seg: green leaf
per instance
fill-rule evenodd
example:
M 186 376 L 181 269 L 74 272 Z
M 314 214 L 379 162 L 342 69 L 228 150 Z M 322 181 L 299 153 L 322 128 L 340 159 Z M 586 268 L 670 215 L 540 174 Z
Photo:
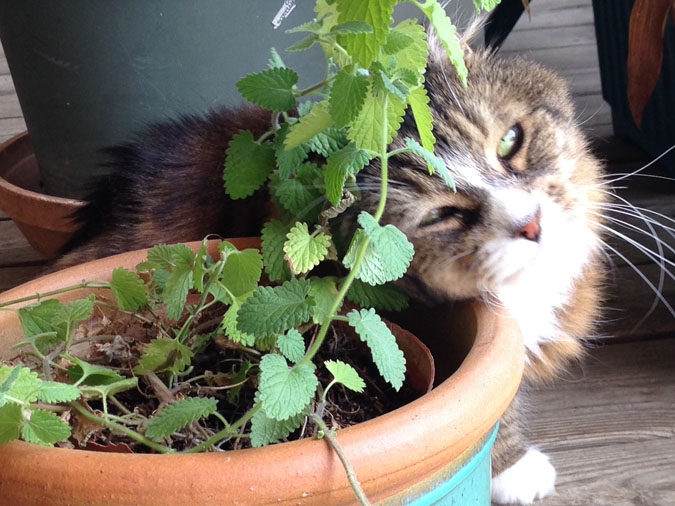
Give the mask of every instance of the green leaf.
M 187 296 L 188 292 L 193 286 L 193 264 L 195 257 L 195 253 L 187 246 L 183 244 L 174 245 L 172 252 L 172 261 L 174 265 L 167 280 L 163 293 L 163 297 L 166 304 L 166 313 L 169 318 L 173 320 L 177 320 L 181 317 Z
M 394 28 L 387 36 L 385 44 L 382 48 L 385 54 L 393 55 L 402 50 L 408 47 L 413 44 L 414 40 L 412 37 Z
M 145 435 L 152 439 L 167 437 L 189 424 L 197 420 L 208 416 L 216 412 L 217 408 L 217 399 L 209 397 L 187 397 L 166 406 L 159 411 L 147 424 Z
M 277 162 L 281 179 L 287 179 L 300 167 L 307 156 L 308 152 L 308 148 L 306 144 L 302 144 L 287 150 L 284 145 L 289 128 L 289 123 L 283 123 L 276 134 L 274 143 Z
M 55 326 L 63 325 L 70 326 L 72 331 L 74 324 L 80 321 L 88 319 L 91 315 L 93 307 L 93 303 L 95 299 L 93 294 L 91 294 L 83 299 L 75 300 L 61 306 L 61 310 L 55 314 L 52 321 Z
M 307 32 L 309 33 L 318 34 L 322 33 L 322 24 L 316 21 L 317 20 L 312 20 L 292 28 L 285 31 L 287 34 Z
M 68 367 L 68 376 L 78 384 L 93 385 L 100 385 L 111 384 L 126 379 L 115 371 L 111 369 L 96 365 L 89 364 L 83 360 L 72 356 L 64 355 L 62 356 L 74 364 Z
M 300 168 L 294 178 L 280 181 L 274 187 L 274 193 L 283 207 L 297 218 L 312 222 L 315 222 L 321 205 L 323 202 L 323 197 L 317 187 L 316 181 L 319 177 L 318 171 L 316 165 L 312 163 L 304 163 Z
M 36 372 L 31 372 L 30 368 L 17 366 L 13 368 L 6 366 L 0 366 L 0 381 L 11 380 L 11 384 L 3 393 L 20 400 L 28 402 L 35 402 L 38 398 L 38 392 L 42 381 L 38 379 Z M 19 373 L 15 372 L 16 368 L 19 368 Z
M 226 193 L 233 199 L 241 199 L 252 195 L 265 181 L 274 168 L 274 151 L 269 145 L 256 143 L 251 132 L 247 131 L 241 131 L 230 140 L 226 153 L 227 155 L 224 171 L 224 180 Z
M 456 29 L 443 8 L 437 1 L 429 3 L 420 7 L 430 21 L 439 39 L 445 48 L 451 62 L 456 69 L 462 83 L 466 86 L 467 72 L 464 60 L 464 52 L 456 35 Z
M 53 322 L 56 315 L 62 311 L 62 305 L 57 299 L 47 299 L 36 304 L 32 304 L 19 309 L 18 312 L 20 320 L 24 333 L 28 337 L 43 334 L 49 332 L 56 332 L 58 339 L 65 340 L 65 325 L 54 325 Z
M 365 100 L 369 86 L 369 81 L 366 75 L 356 75 L 344 69 L 337 73 L 335 80 L 330 90 L 330 95 L 329 99 L 331 116 L 335 122 L 336 126 L 341 127 L 345 126 L 357 116 Z
M 298 122 L 291 126 L 285 140 L 285 145 L 286 149 L 291 149 L 304 143 L 332 124 L 333 120 L 330 113 L 328 100 L 325 100 L 314 105 L 308 113 L 300 118 Z
M 403 233 L 391 224 L 381 227 L 369 213 L 361 212 L 358 218 L 359 223 L 362 227 L 364 232 L 371 240 L 367 247 L 365 255 L 356 273 L 357 278 L 372 285 L 377 285 L 400 278 L 406 271 L 414 254 L 414 248 Z M 357 253 L 365 237 L 358 230 L 353 239 L 349 249 L 343 260 L 344 265 L 348 268 L 352 268 L 356 259 Z
M 338 292 L 336 284 L 337 278 L 330 276 L 321 278 L 315 277 L 310 278 L 311 285 L 310 296 L 315 300 L 315 304 L 312 309 L 312 319 L 317 324 L 323 324 L 330 318 L 330 309 L 337 296 Z M 342 301 L 336 310 L 337 311 L 341 310 Z
M 296 52 L 303 51 L 309 48 L 316 42 L 320 39 L 316 34 L 311 34 L 285 49 L 288 52 Z
M 345 34 L 340 37 L 341 43 L 362 67 L 368 67 L 372 61 L 376 59 L 379 53 L 380 45 L 385 41 L 390 25 L 393 21 L 391 16 L 394 4 L 399 0 L 337 0 L 337 8 L 339 13 L 338 22 L 343 23 L 349 21 L 360 21 L 365 22 L 372 26 L 373 32 L 361 34 Z
M 113 270 L 110 285 L 111 289 L 119 307 L 124 310 L 136 310 L 148 304 L 146 286 L 142 279 L 137 275 L 122 267 L 118 267 Z
M 306 415 L 303 411 L 285 420 L 278 420 L 268 417 L 261 408 L 255 413 L 251 419 L 251 430 L 250 439 L 252 447 L 258 447 L 265 446 L 271 443 L 287 437 L 301 425 Z
M 308 298 L 311 286 L 310 281 L 302 279 L 293 279 L 275 287 L 259 286 L 240 308 L 237 320 L 237 326 L 240 331 L 248 333 L 258 338 L 270 335 L 275 335 L 309 320 L 311 313 L 311 309 L 314 304 L 313 300 Z
M 283 248 L 288 260 L 292 274 L 299 274 L 307 272 L 320 263 L 325 257 L 328 252 L 328 248 L 331 243 L 331 237 L 321 232 L 315 235 L 309 233 L 307 223 L 298 222 L 289 232 Z
M 326 195 L 332 205 L 337 206 L 342 198 L 344 185 L 346 176 L 350 173 L 355 174 L 359 171 L 370 161 L 370 157 L 367 152 L 358 149 L 354 143 L 350 142 L 347 146 L 329 156 L 324 167 L 324 183 L 326 190 Z
M 395 38 L 403 36 L 403 38 L 409 37 L 413 41 L 404 47 L 400 47 L 396 53 L 396 70 L 406 68 L 416 71 L 421 78 L 427 65 L 428 53 L 428 48 L 426 40 L 426 33 L 424 27 L 417 23 L 415 19 L 406 19 L 393 28 L 390 36 Z
M 213 263 L 211 258 L 207 251 L 208 243 L 208 239 L 205 238 L 196 253 L 193 262 L 193 277 L 195 289 L 200 293 L 202 293 L 204 289 L 204 278 L 206 273 L 206 269 L 208 265 Z
M 290 329 L 284 334 L 277 335 L 276 344 L 283 355 L 290 361 L 296 363 L 302 359 L 305 353 L 305 343 L 301 334 L 295 329 Z
M 336 25 L 331 28 L 329 33 L 373 33 L 374 31 L 372 26 L 368 23 L 361 21 L 345 21 L 347 22 L 340 23 Z
M 286 235 L 288 231 L 288 227 L 284 226 L 279 220 L 270 220 L 264 224 L 261 235 L 262 242 L 261 247 L 262 251 L 263 263 L 267 275 L 271 281 L 285 281 L 290 279 L 290 270 L 284 258 L 283 246 L 286 240 Z
M 106 399 L 109 395 L 113 395 L 119 392 L 138 387 L 138 377 L 133 377 L 131 378 L 121 379 L 112 383 L 82 387 L 82 392 L 93 397 L 100 396 Z
M 26 419 L 21 431 L 22 440 L 29 442 L 47 446 L 52 445 L 57 442 L 67 439 L 71 434 L 69 425 L 55 414 L 40 410 L 31 410 L 29 418 Z
M 271 68 L 254 74 L 250 74 L 236 82 L 236 86 L 240 93 L 248 100 L 265 108 L 278 111 L 285 111 L 294 107 L 296 102 L 293 87 L 298 81 L 298 76 L 296 72 L 288 68 Z
M 280 355 L 272 354 L 266 354 L 260 362 L 259 397 L 264 411 L 267 416 L 277 420 L 285 420 L 302 412 L 311 400 L 318 385 L 318 381 L 314 373 L 313 365 L 309 364 L 296 365 L 289 369 L 285 358 Z
M 338 151 L 348 144 L 348 140 L 346 135 L 344 129 L 330 126 L 307 141 L 307 145 L 310 150 L 324 157 L 328 157 L 334 152 Z
M 372 357 L 382 377 L 392 385 L 396 390 L 400 389 L 405 378 L 406 362 L 403 353 L 399 348 L 393 335 L 386 325 L 375 312 L 374 309 L 361 309 L 360 311 L 352 310 L 347 315 L 350 325 L 356 330 L 362 341 L 366 342 L 371 351 Z
M 256 249 L 249 248 L 242 251 L 235 250 L 228 253 L 225 265 L 224 265 L 221 276 L 223 284 L 228 288 L 233 295 L 237 297 L 250 292 L 257 286 L 262 273 L 263 259 L 259 251 Z
M 226 395 L 228 402 L 232 404 L 237 404 L 239 393 L 244 382 L 247 378 L 248 371 L 254 366 L 249 360 L 245 360 L 240 364 L 231 366 L 233 375 L 231 382 L 232 385 L 238 385 L 227 389 Z
M 383 285 L 373 286 L 358 279 L 355 279 L 349 289 L 346 295 L 348 299 L 362 307 L 367 308 L 374 308 L 391 311 L 398 311 L 408 306 L 408 299 L 406 295 L 390 285 Z
M 176 373 L 182 373 L 190 364 L 193 354 L 190 348 L 174 339 L 162 338 L 155 338 L 146 346 L 143 353 L 134 369 L 135 373 L 141 375 L 151 372 L 161 372 L 170 371 Z
M 433 153 L 435 141 L 433 134 L 433 123 L 430 109 L 428 105 L 429 101 L 426 90 L 423 86 L 419 86 L 411 91 L 407 97 L 407 101 L 410 106 L 423 147 L 428 151 Z
M 164 269 L 168 269 L 173 265 L 171 255 L 174 247 L 164 244 L 158 244 L 149 249 L 147 255 L 147 260 L 137 265 L 137 270 Z
M 395 83 L 391 81 L 391 80 L 383 70 L 378 70 L 373 75 L 376 91 L 383 91 L 392 94 L 401 101 L 405 102 L 408 91 L 407 87 L 406 87 L 399 82 Z
M 341 361 L 326 360 L 324 364 L 334 377 L 335 381 L 342 384 L 349 389 L 358 392 L 363 392 L 366 386 L 364 381 L 353 367 Z
M 241 344 L 245 346 L 253 346 L 255 343 L 255 337 L 249 334 L 240 331 L 237 327 L 237 322 L 238 312 L 241 306 L 239 301 L 235 300 L 224 314 L 220 329 L 221 328 L 230 340 Z
M 490 11 L 497 5 L 499 4 L 501 0 L 473 0 L 474 5 L 476 9 L 476 13 L 478 13 L 482 10 Z
M 268 68 L 272 69 L 275 68 L 282 68 L 286 67 L 286 66 L 279 54 L 273 46 L 270 50 L 270 57 L 268 61 Z
M 406 147 L 416 154 L 422 157 L 430 165 L 434 168 L 445 182 L 455 191 L 455 184 L 443 160 L 427 150 L 414 140 L 415 139 L 407 138 L 405 140 Z
M 391 142 L 399 128 L 405 112 L 405 103 L 390 94 L 379 94 L 376 98 L 371 90 L 366 97 L 364 104 L 359 114 L 352 122 L 347 136 L 361 149 L 379 152 L 383 149 L 382 140 L 384 135 L 387 145 Z M 383 119 L 386 106 L 386 121 Z
M 0 407 L 0 443 L 5 443 L 19 439 L 21 425 L 23 422 L 22 406 L 18 404 L 11 403 Z
M 68 402 L 77 399 L 80 395 L 80 390 L 75 386 L 63 383 L 51 381 L 41 381 L 37 394 L 37 399 L 44 402 L 51 403 Z

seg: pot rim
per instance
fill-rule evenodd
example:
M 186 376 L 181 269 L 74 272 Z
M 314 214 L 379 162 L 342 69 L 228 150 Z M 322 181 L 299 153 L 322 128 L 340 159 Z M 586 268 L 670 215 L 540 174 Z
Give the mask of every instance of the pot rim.
M 19 441 L 0 445 L 0 459 L 13 463 L 0 469 L 0 482 L 21 483 L 21 497 L 27 497 L 31 487 L 35 489 L 35 498 L 45 497 L 45 490 L 64 488 L 65 476 L 72 476 L 76 483 L 68 489 L 69 504 L 88 504 L 86 500 L 109 497 L 110 501 L 103 504 L 153 504 L 158 501 L 157 489 L 169 493 L 163 504 L 223 504 L 223 498 L 245 504 L 286 503 L 353 504 L 354 496 L 338 458 L 324 440 L 305 439 L 297 441 L 225 453 L 180 454 L 116 454 L 43 447 Z M 514 396 L 522 376 L 524 353 L 518 325 L 500 309 L 475 301 L 466 307 L 475 323 L 476 337 L 469 353 L 454 374 L 431 392 L 398 409 L 362 423 L 338 431 L 337 436 L 369 498 L 380 500 L 410 487 L 416 482 L 437 472 L 459 458 L 495 424 Z M 116 266 L 134 266 L 145 258 L 145 249 L 98 260 L 53 273 L 0 294 L 0 302 L 52 289 L 57 282 L 62 286 L 77 284 L 84 278 L 99 279 Z M 0 345 L 6 346 L 11 339 L 4 335 L 19 321 L 13 312 L 0 312 Z M 238 248 L 259 247 L 259 238 L 236 239 Z M 118 486 L 107 487 L 101 479 L 102 475 L 119 478 Z M 30 485 L 39 468 L 42 484 Z M 56 475 L 49 479 L 47 469 L 53 469 Z M 69 292 L 64 300 L 76 297 L 75 292 Z

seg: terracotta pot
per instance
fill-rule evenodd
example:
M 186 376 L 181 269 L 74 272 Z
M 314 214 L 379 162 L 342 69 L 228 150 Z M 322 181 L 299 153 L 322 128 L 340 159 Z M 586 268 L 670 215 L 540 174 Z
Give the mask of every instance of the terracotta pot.
M 476 302 L 464 306 L 457 311 L 438 313 L 438 319 L 444 321 L 448 340 L 468 339 L 474 341 L 469 353 L 454 374 L 435 389 L 404 407 L 363 423 L 339 431 L 337 437 L 347 454 L 368 497 L 386 504 L 430 504 L 440 499 L 463 497 L 456 504 L 489 504 L 489 449 L 495 433 L 495 425 L 517 390 L 523 367 L 523 348 L 517 324 L 499 311 Z M 322 505 L 353 504 L 355 499 L 339 460 L 324 440 L 304 440 L 232 452 L 189 455 L 112 454 L 41 447 L 21 442 L 0 445 L 0 462 L 11 463 L 0 466 L 0 486 L 3 502 L 14 505 L 136 505 L 309 504 Z M 85 264 L 46 276 L 0 295 L 0 302 L 77 283 L 84 279 L 105 279 L 115 266 L 133 266 L 145 257 L 145 252 L 132 252 Z M 0 312 L 0 355 L 22 337 L 18 319 L 12 312 Z M 258 247 L 258 239 L 237 240 L 237 247 Z M 82 294 L 68 292 L 61 300 L 69 300 Z M 482 498 L 464 502 L 469 496 Z
M 72 213 L 83 205 L 84 201 L 50 196 L 39 192 L 40 184 L 40 174 L 29 135 L 24 132 L 0 144 L 0 209 L 13 219 L 30 244 L 37 250 L 49 258 L 55 256 L 77 228 L 71 218 Z

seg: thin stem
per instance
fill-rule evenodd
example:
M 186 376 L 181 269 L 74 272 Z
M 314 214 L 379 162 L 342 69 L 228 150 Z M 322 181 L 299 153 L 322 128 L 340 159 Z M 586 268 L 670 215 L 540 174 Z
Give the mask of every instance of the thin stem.
M 303 90 L 301 90 L 295 93 L 296 99 L 307 95 L 325 86 L 337 77 L 334 75 L 318 83 Z
M 316 415 L 312 415 L 312 419 L 323 433 L 324 437 L 338 456 L 344 467 L 350 484 L 360 504 L 364 506 L 368 506 L 371 504 L 364 492 L 356 476 L 355 472 L 344 451 L 331 431 L 320 417 Z
M 93 281 L 91 282 L 83 281 L 79 284 L 70 286 L 43 293 L 37 293 L 20 298 L 11 300 L 0 304 L 0 308 L 36 299 L 39 301 L 43 298 L 64 293 L 78 289 L 87 288 L 108 288 L 110 287 L 109 283 L 102 281 Z
M 73 408 L 86 418 L 111 430 L 118 431 L 147 446 L 161 453 L 175 453 L 173 450 L 157 443 L 134 431 L 124 426 L 97 416 L 90 412 L 76 401 L 69 403 Z
M 181 453 L 196 453 L 216 443 L 220 440 L 235 434 L 238 428 L 247 422 L 260 408 L 260 404 L 256 404 L 253 408 L 248 411 L 238 420 L 234 424 L 226 426 L 225 428 L 200 444 Z

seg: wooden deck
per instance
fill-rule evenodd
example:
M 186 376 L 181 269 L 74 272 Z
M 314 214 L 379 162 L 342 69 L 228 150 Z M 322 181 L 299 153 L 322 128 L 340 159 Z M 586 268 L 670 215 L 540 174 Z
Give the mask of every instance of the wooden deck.
M 532 413 L 529 427 L 531 440 L 549 454 L 558 470 L 557 495 L 537 503 L 543 506 L 671 506 L 675 505 L 675 320 L 662 303 L 637 329 L 635 325 L 647 314 L 655 297 L 640 277 L 613 254 L 616 264 L 608 278 L 606 320 L 593 340 L 585 360 L 562 379 L 532 392 Z M 44 266 L 44 259 L 27 244 L 11 220 L 0 212 L 0 292 L 36 276 Z M 675 183 L 660 179 L 633 177 L 620 183 L 629 188 L 618 192 L 634 204 L 675 218 Z M 0 141 L 22 131 L 25 127 L 4 58 L 0 54 Z M 643 165 L 646 159 L 640 151 L 619 143 L 599 140 L 596 144 L 601 155 L 608 159 L 610 172 L 618 174 L 631 171 Z M 634 263 L 654 284 L 658 284 L 659 268 L 636 249 L 618 240 L 610 239 L 609 243 Z M 607 130 L 607 110 L 601 109 L 589 123 L 604 134 Z M 675 282 L 667 277 L 660 293 L 675 307 Z M 573 69 L 577 82 L 595 83 L 593 74 Z M 588 28 L 577 28 L 577 46 L 588 46 Z M 588 14 L 590 2 L 581 0 L 568 6 L 584 15 Z M 638 232 L 623 230 L 625 234 L 654 249 L 645 236 Z M 675 249 L 675 235 L 662 232 L 663 240 Z M 587 57 L 588 48 L 571 47 L 582 57 Z M 666 250 L 666 258 L 675 262 L 675 251 Z M 647 172 L 658 177 L 663 175 L 656 166 Z M 537 2 L 550 7 L 554 1 Z M 597 104 L 598 97 L 594 96 L 591 104 Z M 579 61 L 572 55 L 569 62 Z M 542 48 L 541 55 L 549 54 Z

